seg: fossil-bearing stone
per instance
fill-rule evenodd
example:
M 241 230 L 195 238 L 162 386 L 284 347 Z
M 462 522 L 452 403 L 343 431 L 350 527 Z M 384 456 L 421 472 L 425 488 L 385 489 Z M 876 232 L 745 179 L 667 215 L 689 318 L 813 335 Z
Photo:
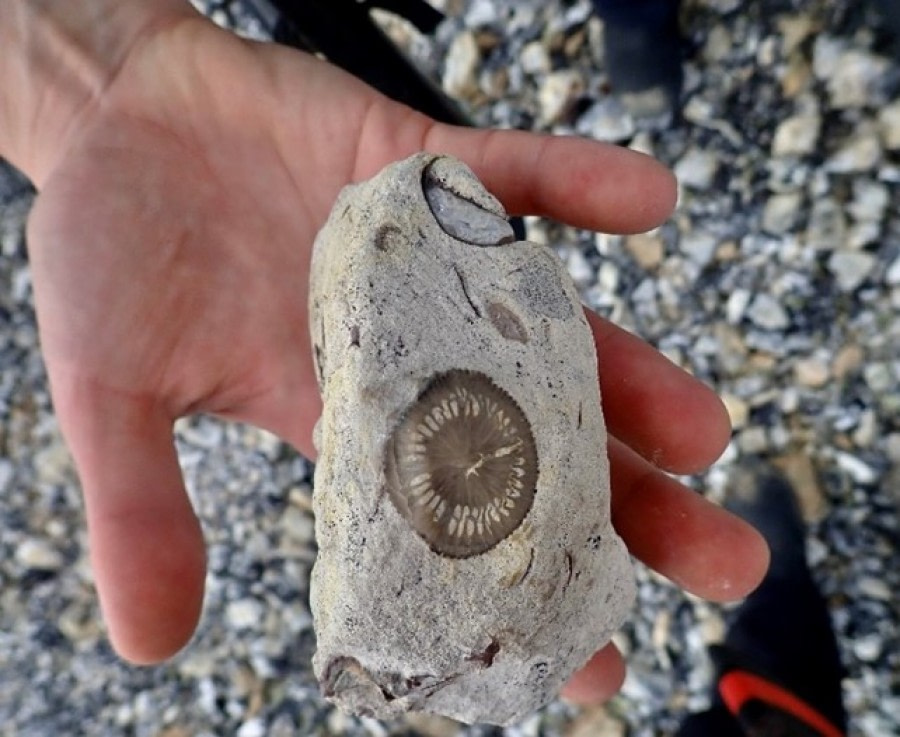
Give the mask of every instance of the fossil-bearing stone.
M 315 433 L 319 456 L 313 493 L 319 554 L 312 576 L 311 600 L 318 644 L 313 666 L 325 696 L 353 713 L 389 718 L 411 709 L 433 712 L 467 722 L 512 723 L 551 700 L 568 677 L 607 642 L 631 606 L 635 588 L 626 550 L 610 524 L 606 436 L 600 405 L 595 347 L 575 290 L 558 258 L 544 246 L 515 241 L 502 207 L 467 167 L 452 158 L 421 153 L 387 168 L 371 180 L 344 188 L 315 243 L 311 275 L 310 317 L 316 368 L 325 406 Z

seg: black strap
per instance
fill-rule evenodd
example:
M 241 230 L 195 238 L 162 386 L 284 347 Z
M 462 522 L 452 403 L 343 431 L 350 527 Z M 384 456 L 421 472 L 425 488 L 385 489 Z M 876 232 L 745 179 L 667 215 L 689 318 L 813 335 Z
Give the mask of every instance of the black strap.
M 247 4 L 268 27 L 275 41 L 311 52 L 321 54 L 327 59 L 393 99 L 412 107 L 441 122 L 459 125 L 472 125 L 457 105 L 434 84 L 419 72 L 373 22 L 369 13 L 370 5 L 403 14 L 418 26 L 433 29 L 442 16 L 421 0 L 262 0 L 246 0 Z

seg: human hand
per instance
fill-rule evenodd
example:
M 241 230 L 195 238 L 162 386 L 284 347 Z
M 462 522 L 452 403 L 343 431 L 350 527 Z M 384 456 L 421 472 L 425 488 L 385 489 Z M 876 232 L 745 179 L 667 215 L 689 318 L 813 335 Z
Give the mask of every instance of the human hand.
M 201 530 L 187 499 L 172 439 L 172 422 L 181 416 L 201 411 L 263 427 L 312 457 L 311 430 L 320 410 L 307 329 L 307 284 L 311 244 L 342 185 L 371 176 L 385 165 L 421 149 L 452 154 L 466 161 L 511 212 L 540 214 L 586 228 L 618 233 L 645 230 L 667 218 L 675 198 L 673 178 L 651 159 L 629 151 L 580 140 L 444 127 L 380 96 L 354 78 L 319 60 L 278 46 L 244 42 L 195 15 L 186 6 L 144 25 L 112 71 L 106 70 L 59 140 L 38 141 L 20 161 L 41 189 L 29 223 L 29 246 L 41 339 L 56 411 L 82 480 L 97 587 L 113 645 L 124 658 L 141 664 L 159 661 L 183 646 L 195 628 L 202 602 L 205 560 Z M 612 468 L 614 523 L 635 556 L 688 590 L 713 599 L 740 598 L 760 580 L 766 559 L 764 542 L 749 528 L 664 474 L 700 470 L 720 453 L 729 435 L 727 416 L 715 395 L 642 342 L 593 315 L 588 316 L 598 344 Z M 609 697 L 621 684 L 622 659 L 608 646 L 568 685 L 567 696 L 580 701 Z

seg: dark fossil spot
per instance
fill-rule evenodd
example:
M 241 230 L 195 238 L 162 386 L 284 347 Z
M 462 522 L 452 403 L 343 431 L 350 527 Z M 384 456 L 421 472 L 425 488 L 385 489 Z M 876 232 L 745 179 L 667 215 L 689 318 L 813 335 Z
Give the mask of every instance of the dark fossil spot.
M 511 310 L 502 304 L 496 302 L 492 302 L 487 305 L 487 317 L 500 334 L 506 339 L 524 343 L 528 343 L 528 335 L 525 327 L 517 315 Z
M 535 443 L 529 422 L 516 402 L 484 374 L 472 371 L 454 370 L 435 376 L 395 427 L 386 448 L 385 469 L 388 494 L 398 511 L 435 552 L 451 557 L 463 558 L 483 553 L 496 545 L 520 525 L 532 506 L 538 475 L 538 461 Z
M 393 250 L 403 242 L 403 235 L 402 231 L 397 225 L 388 223 L 379 227 L 375 233 L 374 238 L 374 244 L 376 249 L 383 252 L 388 252 Z

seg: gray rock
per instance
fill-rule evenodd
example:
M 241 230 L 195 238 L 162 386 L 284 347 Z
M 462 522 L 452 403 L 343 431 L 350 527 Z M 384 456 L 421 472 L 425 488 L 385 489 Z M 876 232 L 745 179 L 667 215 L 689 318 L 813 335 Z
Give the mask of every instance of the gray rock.
M 803 195 L 799 192 L 787 192 L 771 195 L 765 205 L 762 216 L 762 226 L 765 231 L 775 234 L 782 234 L 791 231 L 798 223 L 802 210 Z
M 387 168 L 373 180 L 344 189 L 316 241 L 311 274 L 310 321 L 324 410 L 315 434 L 319 455 L 314 487 L 318 556 L 310 586 L 318 649 L 312 663 L 325 696 L 354 713 L 387 718 L 409 711 L 427 711 L 469 722 L 512 723 L 553 699 L 561 685 L 620 625 L 633 599 L 634 585 L 625 548 L 610 525 L 606 435 L 599 403 L 595 349 L 574 288 L 557 256 L 544 247 L 524 242 L 474 245 L 450 234 L 466 232 L 466 224 L 450 223 L 462 210 L 437 219 L 423 189 L 439 187 L 496 217 L 503 211 L 463 164 L 422 153 Z
M 772 145 L 772 156 L 806 155 L 815 151 L 818 141 L 821 124 L 821 116 L 815 113 L 796 115 L 786 119 L 779 124 L 775 132 Z
M 477 81 L 476 72 L 481 59 L 480 53 L 473 33 L 465 30 L 456 37 L 450 47 L 446 58 L 442 80 L 442 86 L 447 93 L 454 97 L 465 98 L 471 96 L 477 89 Z
M 530 74 L 547 74 L 551 69 L 551 59 L 544 44 L 540 41 L 533 41 L 524 45 L 520 54 L 520 60 L 523 70 Z
M 252 598 L 245 598 L 228 603 L 225 613 L 226 621 L 233 627 L 237 629 L 251 628 L 259 623 L 265 613 L 264 605 L 259 600 Z
M 681 184 L 694 189 L 705 190 L 712 185 L 719 166 L 719 156 L 713 152 L 697 148 L 692 148 L 674 165 L 674 173 Z
M 760 293 L 754 297 L 747 311 L 747 315 L 755 325 L 768 330 L 784 330 L 790 323 L 789 316 L 778 300 L 768 294 Z
M 806 232 L 806 241 L 812 248 L 822 251 L 832 251 L 844 245 L 847 237 L 847 222 L 843 207 L 832 197 L 825 196 L 813 201 Z
M 831 102 L 834 107 L 843 109 L 861 107 L 871 103 L 873 91 L 885 72 L 887 65 L 885 59 L 857 49 L 851 49 L 840 54 L 834 73 L 825 82 L 831 97 Z
M 858 221 L 869 221 L 876 222 L 882 219 L 890 201 L 890 196 L 888 188 L 885 184 L 865 178 L 861 178 L 854 181 L 853 186 L 853 199 L 847 208 L 851 215 Z
M 560 70 L 549 73 L 544 77 L 537 94 L 540 111 L 540 119 L 543 124 L 550 125 L 561 121 L 571 109 L 577 98 L 586 89 L 581 73 L 576 70 Z
M 882 156 L 882 148 L 878 134 L 873 128 L 860 126 L 858 130 L 830 157 L 826 163 L 827 170 L 837 173 L 848 173 L 869 171 L 876 167 Z
M 852 648 L 855 655 L 861 660 L 868 662 L 874 661 L 881 655 L 883 648 L 883 642 L 881 637 L 878 633 L 874 633 L 857 638 L 853 643 Z
M 840 289 L 847 292 L 852 291 L 862 284 L 871 272 L 876 262 L 876 257 L 866 252 L 843 250 L 833 252 L 826 265 L 834 277 Z
M 63 555 L 47 540 L 31 537 L 23 540 L 16 549 L 15 553 L 16 561 L 29 570 L 47 571 L 55 571 L 62 567 L 64 563 Z
M 596 140 L 611 142 L 624 141 L 634 135 L 636 129 L 635 122 L 620 100 L 614 97 L 607 97 L 593 104 L 577 121 L 576 130 L 580 133 Z

